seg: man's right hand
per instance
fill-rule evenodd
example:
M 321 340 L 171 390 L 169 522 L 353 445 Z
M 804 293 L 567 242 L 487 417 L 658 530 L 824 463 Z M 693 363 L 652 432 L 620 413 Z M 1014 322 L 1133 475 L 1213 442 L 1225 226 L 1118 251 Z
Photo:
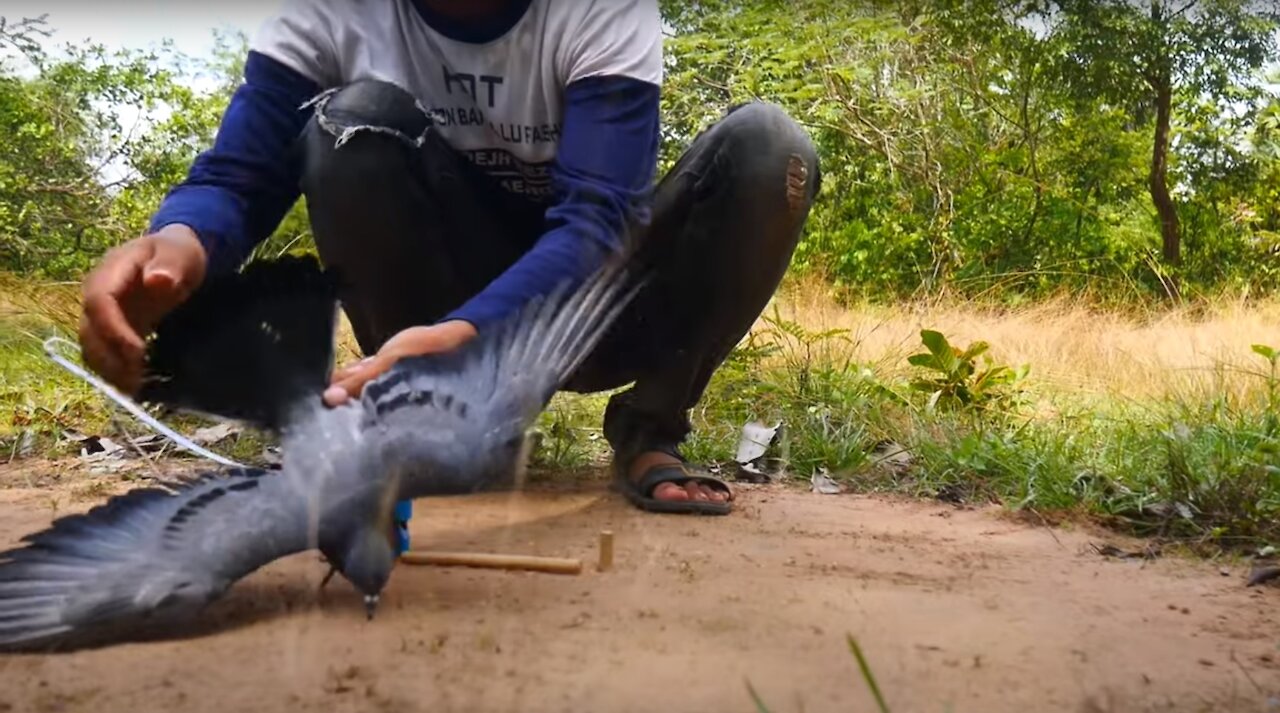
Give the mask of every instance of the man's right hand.
M 207 265 L 207 256 L 194 231 L 184 225 L 170 225 L 153 234 L 132 240 L 109 251 L 83 283 L 83 311 L 79 329 L 80 343 L 85 362 L 108 381 L 128 394 L 135 394 L 140 387 L 144 367 L 145 339 L 165 315 L 184 301 L 203 281 Z

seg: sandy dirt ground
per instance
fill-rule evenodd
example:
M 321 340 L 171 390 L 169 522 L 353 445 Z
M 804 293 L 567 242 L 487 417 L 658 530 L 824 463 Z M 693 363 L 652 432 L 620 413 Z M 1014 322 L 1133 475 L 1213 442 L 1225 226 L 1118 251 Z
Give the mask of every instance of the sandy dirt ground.
M 724 519 L 657 516 L 634 512 L 596 478 L 509 494 L 422 501 L 413 524 L 415 547 L 576 557 L 594 565 L 599 531 L 610 528 L 616 535 L 616 568 L 603 574 L 590 565 L 578 576 L 401 566 L 395 573 L 376 620 L 366 622 L 360 600 L 345 582 L 317 591 L 325 569 L 314 553 L 290 558 L 252 575 L 209 611 L 204 624 L 170 639 L 60 655 L 0 657 L 0 712 L 179 711 L 470 711 L 663 711 L 699 713 L 757 710 L 747 690 L 748 681 L 774 713 L 875 710 L 844 637 L 857 636 L 892 710 L 901 712 L 1152 711 L 1280 711 L 1280 588 L 1244 588 L 1245 567 L 1167 557 L 1153 562 L 1103 559 L 1089 545 L 1121 542 L 1113 535 L 1084 528 L 1050 529 L 1015 521 L 999 512 L 858 496 L 824 496 L 772 486 L 743 491 L 736 513 Z M 63 511 L 86 508 L 103 495 L 98 489 L 0 479 L 0 547 L 49 522 L 55 500 Z

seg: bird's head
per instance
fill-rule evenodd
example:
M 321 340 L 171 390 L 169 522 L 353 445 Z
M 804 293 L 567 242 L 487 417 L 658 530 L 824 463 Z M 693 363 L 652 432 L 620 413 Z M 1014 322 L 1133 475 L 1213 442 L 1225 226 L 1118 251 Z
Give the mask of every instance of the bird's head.
M 395 547 L 385 528 L 361 527 L 352 531 L 351 535 L 325 553 L 332 566 L 359 591 L 364 595 L 368 617 L 372 619 L 382 592 L 388 581 L 397 558 Z

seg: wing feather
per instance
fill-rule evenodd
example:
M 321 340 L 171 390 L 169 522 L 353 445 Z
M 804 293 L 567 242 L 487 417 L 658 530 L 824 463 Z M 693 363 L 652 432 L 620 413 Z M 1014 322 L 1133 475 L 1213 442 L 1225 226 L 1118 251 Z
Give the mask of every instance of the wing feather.
M 0 649 L 88 644 L 101 637 L 130 636 L 140 625 L 188 616 L 222 594 L 234 581 L 275 559 L 310 547 L 304 501 L 286 477 L 277 472 L 248 469 L 206 473 L 159 488 L 142 488 L 113 498 L 86 513 L 62 517 L 45 530 L 23 537 L 22 546 L 0 554 Z
M 530 301 L 517 316 L 498 328 L 486 331 L 457 351 L 400 360 L 387 374 L 365 387 L 363 399 L 370 426 L 382 439 L 371 438 L 383 451 L 384 467 L 400 472 L 399 497 L 410 498 L 470 491 L 487 486 L 519 448 L 511 448 L 598 343 L 641 286 L 621 262 L 611 262 L 573 290 L 566 284 L 544 297 Z

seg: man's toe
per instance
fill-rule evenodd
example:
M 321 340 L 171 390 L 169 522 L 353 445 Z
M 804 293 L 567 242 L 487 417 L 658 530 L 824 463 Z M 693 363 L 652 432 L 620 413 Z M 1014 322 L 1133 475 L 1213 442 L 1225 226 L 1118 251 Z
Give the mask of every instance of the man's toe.
M 653 491 L 653 496 L 656 500 L 665 501 L 683 501 L 692 499 L 686 488 L 671 482 L 664 482 L 656 486 Z
M 691 480 L 684 486 L 689 500 L 702 502 L 709 500 L 706 492 L 706 488 Z

